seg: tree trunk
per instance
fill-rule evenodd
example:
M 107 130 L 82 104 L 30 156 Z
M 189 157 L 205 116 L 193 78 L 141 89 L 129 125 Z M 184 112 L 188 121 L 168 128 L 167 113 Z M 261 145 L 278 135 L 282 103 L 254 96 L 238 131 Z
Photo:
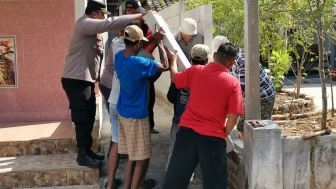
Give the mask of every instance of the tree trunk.
M 332 71 L 329 59 L 328 58 L 328 54 L 326 54 L 327 58 L 328 67 L 329 71 L 329 76 L 330 86 L 331 92 L 331 96 L 332 110 L 331 108 L 332 117 L 335 117 L 334 112 L 335 111 L 334 106 L 333 90 L 333 80 L 331 75 Z
M 324 66 L 323 53 L 323 49 L 322 32 L 321 23 L 320 21 L 318 27 L 317 32 L 318 42 L 319 60 L 319 73 L 321 82 L 322 96 L 322 113 L 321 130 L 326 129 L 327 113 L 327 101 L 326 88 L 326 84 Z
M 300 94 L 301 82 L 301 75 L 302 69 L 299 63 L 297 63 L 297 74 L 296 89 L 296 98 L 298 98 Z
M 268 55 L 267 53 L 268 59 L 268 69 L 271 70 L 272 70 L 271 63 L 271 51 L 270 53 L 271 50 L 269 46 L 267 46 L 267 51 Z

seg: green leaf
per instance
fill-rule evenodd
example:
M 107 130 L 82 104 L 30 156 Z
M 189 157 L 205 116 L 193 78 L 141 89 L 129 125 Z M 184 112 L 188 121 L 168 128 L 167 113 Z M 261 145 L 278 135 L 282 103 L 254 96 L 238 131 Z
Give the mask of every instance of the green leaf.
M 278 58 L 280 57 L 280 54 L 277 52 L 273 50 L 272 53 L 274 55 Z
M 277 83 L 275 84 L 276 88 L 280 88 L 281 86 L 281 84 L 279 83 Z

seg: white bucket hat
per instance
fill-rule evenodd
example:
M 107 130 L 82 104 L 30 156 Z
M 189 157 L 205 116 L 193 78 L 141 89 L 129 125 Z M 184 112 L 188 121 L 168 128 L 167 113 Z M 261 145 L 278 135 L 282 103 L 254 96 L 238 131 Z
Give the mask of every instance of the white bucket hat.
M 228 37 L 222 36 L 215 36 L 217 37 L 213 38 L 211 45 L 211 50 L 212 54 L 216 52 L 217 52 L 217 51 L 219 47 L 222 43 L 230 43 L 230 41 L 226 38 Z
M 197 34 L 197 24 L 195 20 L 191 18 L 186 18 L 182 21 L 181 28 L 180 26 L 179 31 L 187 35 L 193 35 Z

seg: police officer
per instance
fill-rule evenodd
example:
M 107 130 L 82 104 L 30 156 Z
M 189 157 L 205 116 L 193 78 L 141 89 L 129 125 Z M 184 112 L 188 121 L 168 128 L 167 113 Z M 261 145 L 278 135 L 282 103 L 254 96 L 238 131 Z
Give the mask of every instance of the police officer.
M 146 13 L 114 17 L 104 18 L 104 14 L 110 14 L 106 9 L 106 5 L 98 1 L 90 0 L 87 5 L 84 15 L 78 19 L 75 25 L 73 34 L 70 42 L 68 54 L 65 59 L 65 65 L 61 81 L 64 90 L 69 100 L 69 107 L 71 110 L 71 117 L 76 127 L 76 134 L 77 146 L 79 149 L 77 159 L 78 164 L 81 165 L 93 168 L 98 168 L 101 164 L 105 157 L 102 155 L 95 154 L 91 149 L 92 145 L 92 138 L 91 134 L 95 120 L 96 102 L 94 89 L 96 80 L 99 80 L 99 73 L 104 49 L 102 37 L 101 33 L 109 31 L 115 31 L 125 28 L 132 20 L 141 20 Z

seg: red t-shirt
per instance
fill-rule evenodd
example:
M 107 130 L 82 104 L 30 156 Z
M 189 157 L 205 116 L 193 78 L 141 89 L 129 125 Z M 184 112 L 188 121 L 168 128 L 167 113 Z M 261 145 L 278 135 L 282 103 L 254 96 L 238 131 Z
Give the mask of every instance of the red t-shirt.
M 153 42 L 144 47 L 143 48 L 148 52 L 152 54 L 153 54 L 153 52 L 155 48 L 154 48 L 156 41 L 155 43 L 155 39 Z M 146 35 L 146 38 L 148 38 L 152 35 L 151 32 L 151 31 L 149 27 Z
M 238 80 L 234 76 L 230 75 L 227 68 L 220 64 L 212 62 L 206 66 L 199 65 L 193 66 L 186 70 L 175 74 L 175 83 L 177 88 L 190 88 L 190 97 L 186 109 L 181 118 L 179 126 L 190 128 L 199 134 L 227 139 L 224 131 L 227 114 L 237 114 L 241 115 L 244 114 L 242 96 L 240 84 Z

